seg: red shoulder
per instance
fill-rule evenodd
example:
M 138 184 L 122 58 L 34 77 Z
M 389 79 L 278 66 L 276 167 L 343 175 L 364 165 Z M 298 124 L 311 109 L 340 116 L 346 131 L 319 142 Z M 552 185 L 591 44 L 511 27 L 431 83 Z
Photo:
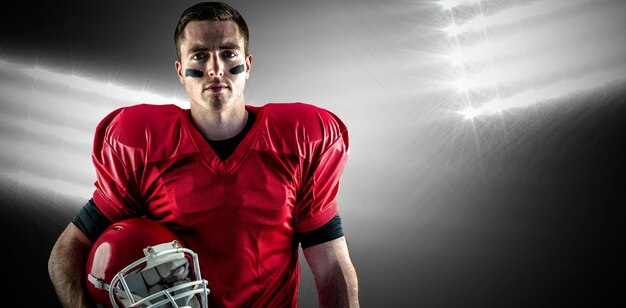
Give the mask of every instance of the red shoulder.
M 161 159 L 165 156 L 172 155 L 179 143 L 185 114 L 184 110 L 175 105 L 160 105 L 140 104 L 117 109 L 107 115 L 97 126 L 94 143 L 94 153 L 98 152 L 98 146 L 107 143 L 117 152 L 132 150 L 140 153 L 149 161 L 155 159 Z
M 325 143 L 331 143 L 343 137 L 347 137 L 347 128 L 343 121 L 334 113 L 326 109 L 311 104 L 299 102 L 291 103 L 271 103 L 266 105 L 266 111 L 268 120 L 274 122 L 283 127 L 283 132 L 288 134 L 292 132 L 296 134 L 295 137 L 301 141 L 305 138 L 309 141 L 315 141 Z

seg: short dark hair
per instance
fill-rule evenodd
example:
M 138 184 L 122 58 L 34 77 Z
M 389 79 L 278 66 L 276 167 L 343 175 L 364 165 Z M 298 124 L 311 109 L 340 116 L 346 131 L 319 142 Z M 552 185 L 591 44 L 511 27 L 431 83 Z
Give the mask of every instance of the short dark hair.
M 182 13 L 175 31 L 175 37 L 174 35 L 176 49 L 179 61 L 181 57 L 180 48 L 180 42 L 184 37 L 184 30 L 188 23 L 192 21 L 234 21 L 238 26 L 240 32 L 244 39 L 244 50 L 247 55 L 248 53 L 248 49 L 249 31 L 246 23 L 244 19 L 238 11 L 227 4 L 222 2 L 200 2 L 188 8 Z

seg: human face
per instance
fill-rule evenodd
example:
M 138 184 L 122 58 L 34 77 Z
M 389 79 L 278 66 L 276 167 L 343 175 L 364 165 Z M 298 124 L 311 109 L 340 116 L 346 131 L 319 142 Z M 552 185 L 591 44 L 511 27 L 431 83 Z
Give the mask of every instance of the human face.
M 249 77 L 252 56 L 244 53 L 244 40 L 235 21 L 193 21 L 188 23 L 184 30 L 184 36 L 180 43 L 181 59 L 174 64 L 180 81 L 184 86 L 192 104 L 192 109 L 200 107 L 209 111 L 221 112 L 233 107 L 244 108 L 245 104 L 243 93 L 246 81 Z

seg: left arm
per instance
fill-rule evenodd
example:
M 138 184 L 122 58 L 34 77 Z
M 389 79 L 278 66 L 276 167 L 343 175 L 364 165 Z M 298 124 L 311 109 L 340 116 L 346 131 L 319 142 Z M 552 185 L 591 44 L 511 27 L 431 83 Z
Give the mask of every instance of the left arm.
M 345 237 L 340 238 L 303 249 L 303 253 L 312 272 L 317 290 L 318 294 L 319 307 L 359 307 L 358 292 L 358 284 L 356 272 L 349 255 L 349 253 Z

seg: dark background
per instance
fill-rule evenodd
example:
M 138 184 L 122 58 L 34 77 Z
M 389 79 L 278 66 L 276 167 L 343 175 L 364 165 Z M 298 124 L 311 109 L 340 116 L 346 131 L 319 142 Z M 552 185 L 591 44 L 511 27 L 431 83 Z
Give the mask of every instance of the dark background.
M 259 105 L 269 101 L 306 101 L 330 109 L 344 119 L 351 132 L 351 159 L 345 171 L 339 201 L 351 254 L 359 276 L 361 305 L 367 307 L 615 307 L 626 303 L 624 236 L 626 191 L 625 182 L 626 84 L 623 77 L 596 86 L 559 93 L 530 105 L 468 120 L 456 113 L 465 103 L 463 96 L 437 83 L 448 78 L 449 69 L 430 55 L 444 45 L 447 37 L 434 29 L 445 25 L 446 18 L 437 4 L 429 1 L 345 1 L 298 1 L 228 2 L 243 13 L 251 30 L 252 74 L 245 92 L 248 104 Z M 174 71 L 173 30 L 180 14 L 192 1 L 67 1 L 14 3 L 0 12 L 0 138 L 0 214 L 2 225 L 8 228 L 4 234 L 7 298 L 34 307 L 58 307 L 47 273 L 47 257 L 55 240 L 88 196 L 93 181 L 89 155 L 90 136 L 99 118 L 117 106 L 134 103 L 84 91 L 23 74 L 20 68 L 37 66 L 66 74 L 72 73 L 186 100 Z M 309 269 L 304 261 L 300 303 L 303 308 L 318 305 Z M 594 57 L 583 39 L 577 41 L 581 56 L 554 63 L 556 71 Z M 567 31 L 574 33 L 599 24 L 625 29 L 623 20 L 598 19 L 596 23 Z M 597 7 L 626 12 L 620 1 L 594 1 Z M 604 66 L 624 67 L 626 57 L 617 56 Z M 66 131 L 54 127 L 83 132 L 66 140 L 58 137 Z M 568 76 L 547 80 L 535 76 L 523 81 L 535 85 Z M 94 113 L 75 110 L 74 104 L 93 105 Z M 623 34 L 614 38 L 611 48 L 624 42 Z M 518 7 L 530 1 L 502 1 Z M 39 179 L 61 180 L 34 183 L 32 175 Z M 521 22 L 513 33 L 525 27 Z

